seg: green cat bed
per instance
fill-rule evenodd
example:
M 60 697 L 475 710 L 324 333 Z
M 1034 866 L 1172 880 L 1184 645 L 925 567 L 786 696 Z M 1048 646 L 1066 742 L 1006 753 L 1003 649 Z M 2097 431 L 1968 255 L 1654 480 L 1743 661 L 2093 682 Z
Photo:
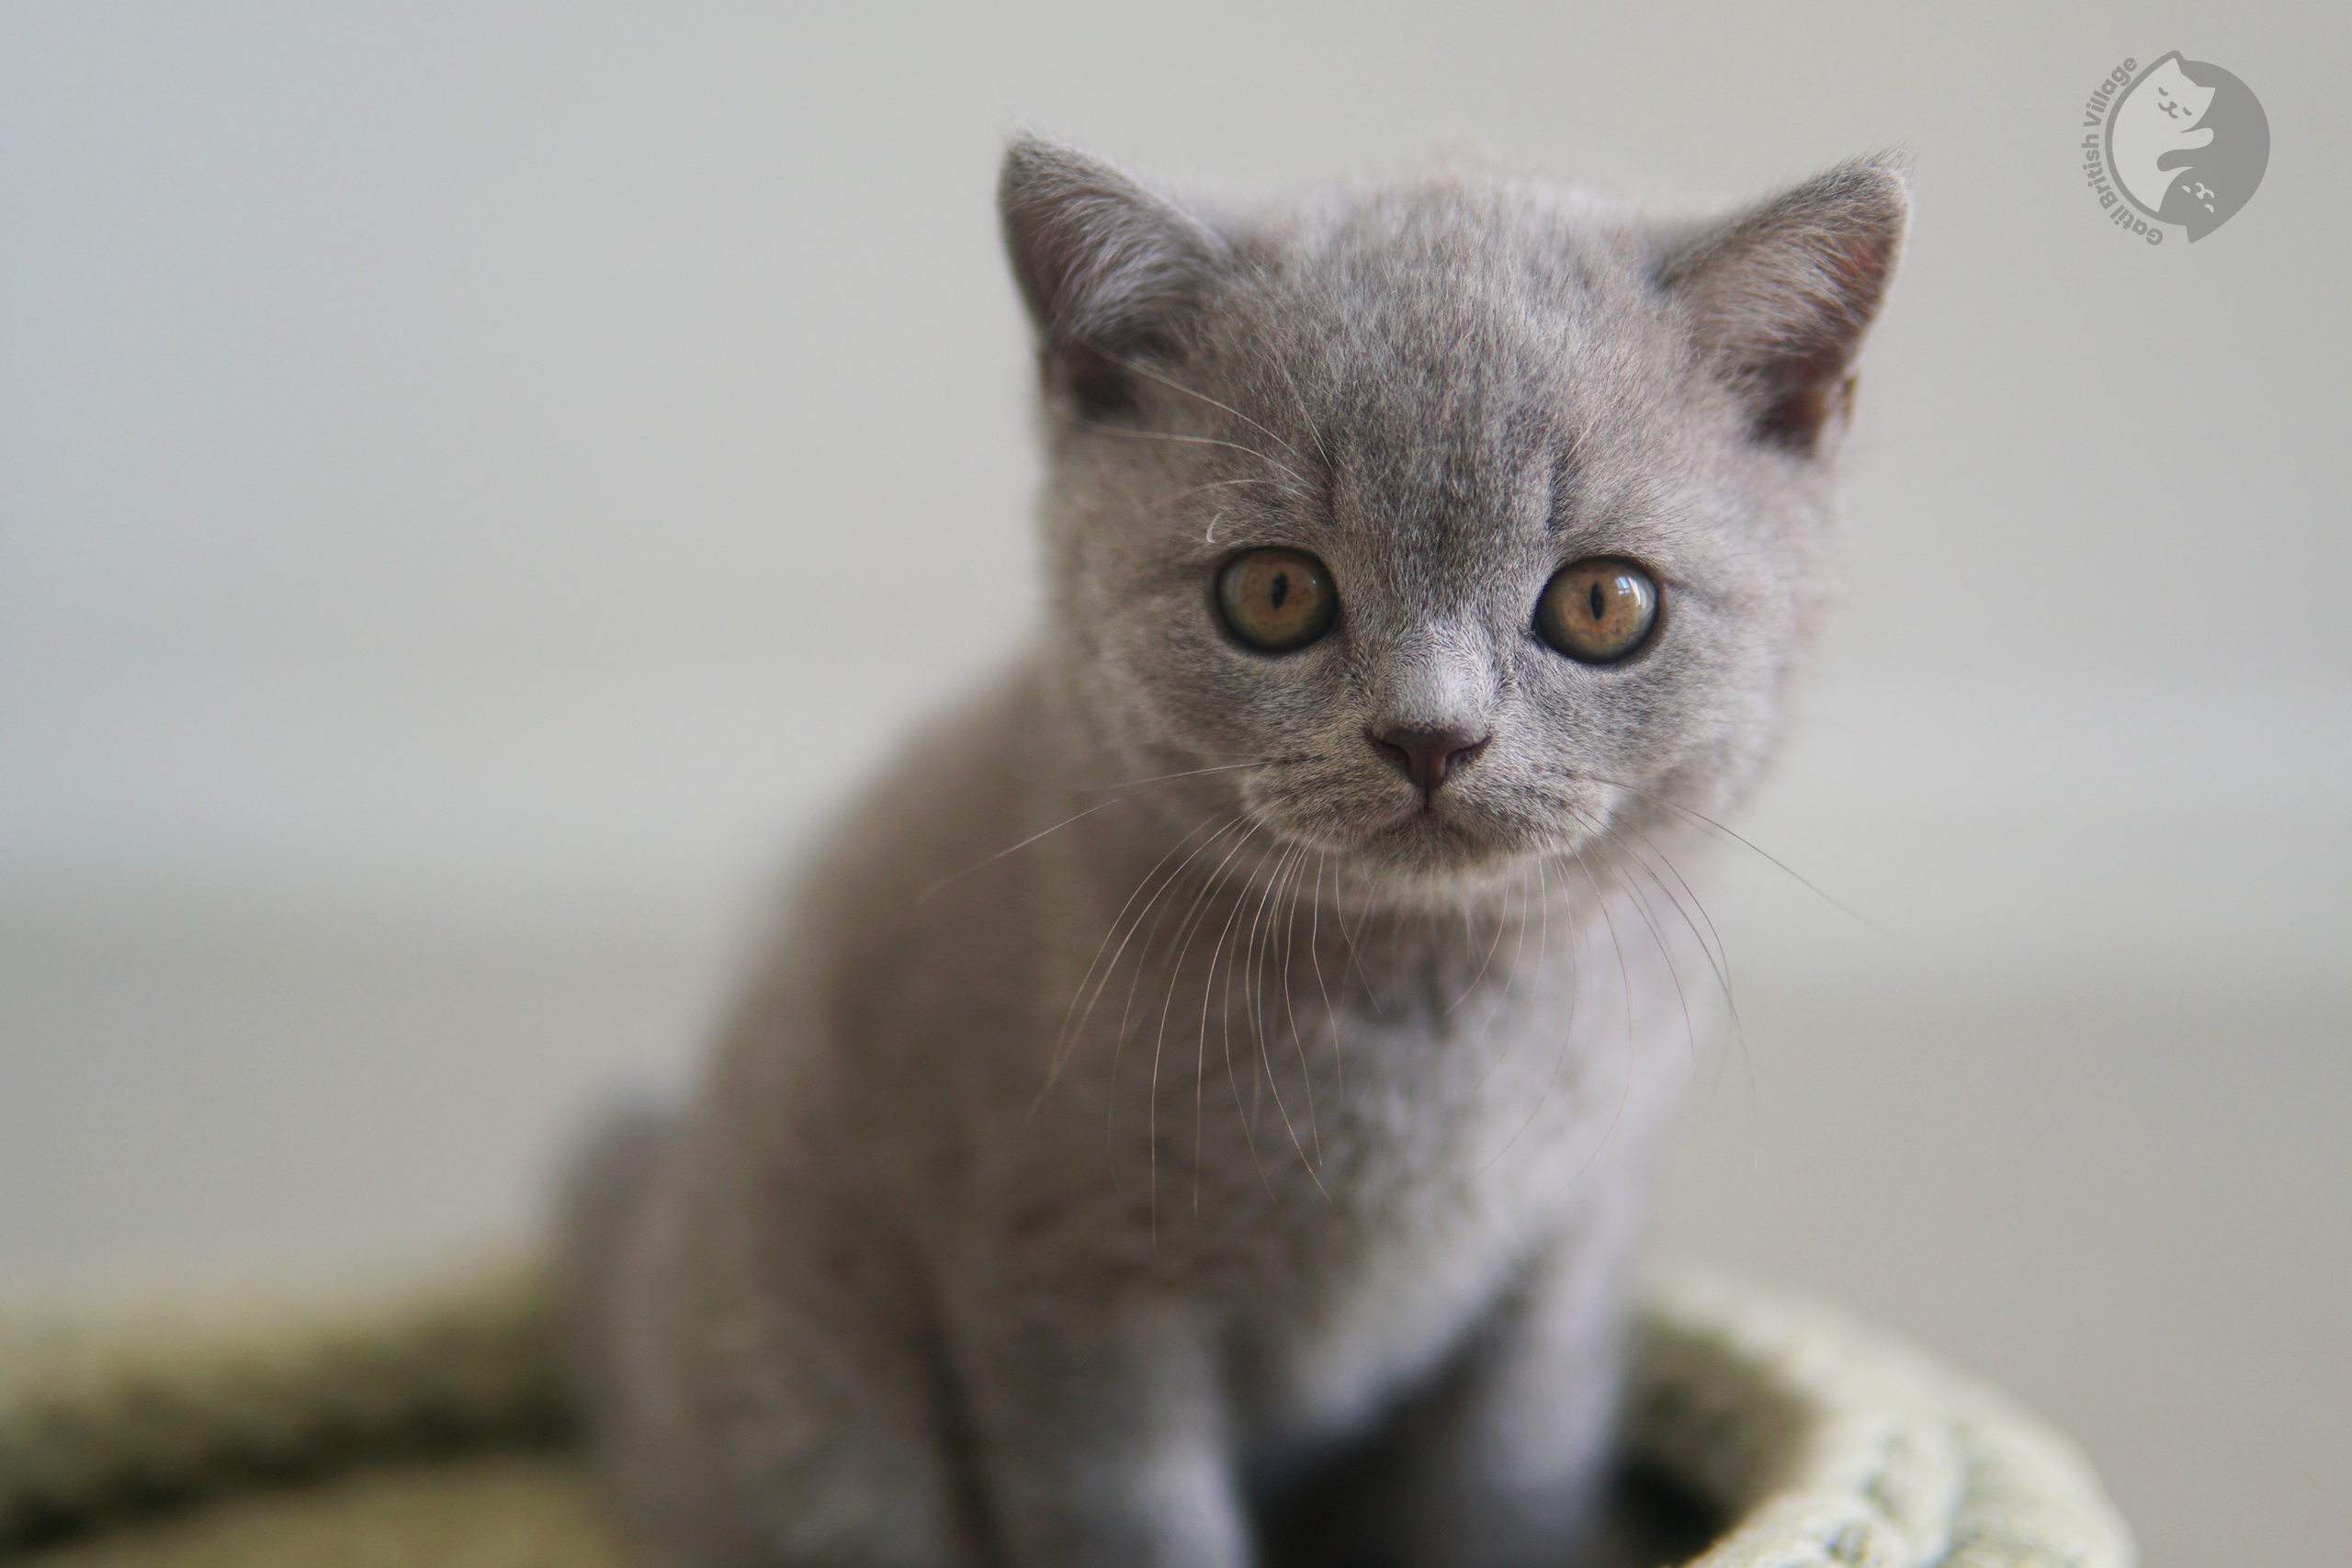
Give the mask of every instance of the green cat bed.
M 624 1568 L 630 1561 L 572 1450 L 554 1368 L 544 1274 L 519 1265 L 487 1272 L 453 1288 L 340 1313 L 278 1308 L 107 1314 L 102 1321 L 21 1312 L 0 1315 L 0 1561 L 62 1568 Z M 1682 1560 L 1708 1568 L 2126 1568 L 2133 1555 L 2124 1529 L 2074 1450 L 1991 1391 L 1829 1311 L 1722 1280 L 1690 1279 L 1657 1291 L 1642 1310 L 1632 1392 L 1620 1555 L 1644 1568 Z

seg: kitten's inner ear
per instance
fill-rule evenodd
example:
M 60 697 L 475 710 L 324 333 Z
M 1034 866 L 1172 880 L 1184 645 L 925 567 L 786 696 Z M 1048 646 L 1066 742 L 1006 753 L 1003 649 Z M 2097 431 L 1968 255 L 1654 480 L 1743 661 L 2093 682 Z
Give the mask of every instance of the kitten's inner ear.
M 1068 400 L 1083 418 L 1103 418 L 1133 410 L 1137 378 L 1126 367 L 1141 361 L 1171 362 L 1181 357 L 1208 284 L 1228 247 L 1208 226 L 1099 161 L 1062 144 L 1023 137 L 1008 148 L 1000 184 L 1001 216 L 1012 266 L 1039 336 L 1049 393 Z
M 1840 165 L 1676 248 L 1664 262 L 1659 282 L 1690 301 L 1701 346 L 1751 403 L 1756 438 L 1810 455 L 1843 423 L 1851 395 L 1851 367 L 1864 333 L 1883 301 L 1907 229 L 1909 204 L 1904 175 L 1891 161 L 1865 159 Z

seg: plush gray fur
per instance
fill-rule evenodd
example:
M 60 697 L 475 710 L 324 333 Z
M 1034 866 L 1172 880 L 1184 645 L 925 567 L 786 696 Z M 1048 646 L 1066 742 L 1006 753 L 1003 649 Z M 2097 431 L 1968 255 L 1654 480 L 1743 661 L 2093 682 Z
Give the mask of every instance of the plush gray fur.
M 1660 1121 L 1692 1066 L 1689 1010 L 1717 984 L 1711 939 L 1679 868 L 1771 751 L 1792 660 L 1823 612 L 1830 459 L 1846 418 L 1851 358 L 1890 276 L 1906 221 L 1903 179 L 1884 163 L 1855 162 L 1724 221 L 1662 220 L 1558 186 L 1456 166 L 1256 209 L 1184 208 L 1069 147 L 1023 139 L 1008 152 L 1001 197 L 1015 274 L 1039 332 L 1050 615 L 1032 652 L 878 780 L 814 866 L 696 1100 L 673 1126 L 632 1128 L 582 1188 L 571 1260 L 576 1350 L 610 1470 L 650 1541 L 678 1564 L 1216 1568 L 1270 1560 L 1500 1567 L 1570 1562 L 1592 1526 L 1615 1395 L 1623 1277 Z M 1212 599 L 1217 566 L 1253 546 L 1292 546 L 1327 563 L 1342 608 L 1328 637 L 1284 656 L 1250 651 L 1221 627 Z M 1591 555 L 1636 559 L 1662 586 L 1657 631 L 1623 664 L 1579 664 L 1535 635 L 1533 605 L 1552 572 Z M 1434 789 L 1410 784 L 1375 738 L 1405 727 L 1486 741 Z

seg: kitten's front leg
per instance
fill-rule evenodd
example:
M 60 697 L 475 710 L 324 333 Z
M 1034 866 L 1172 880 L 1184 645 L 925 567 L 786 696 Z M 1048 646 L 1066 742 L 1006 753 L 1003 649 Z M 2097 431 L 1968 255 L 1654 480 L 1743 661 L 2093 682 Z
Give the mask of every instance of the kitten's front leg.
M 1010 1568 L 1246 1568 L 1252 1559 L 1250 1534 L 1229 1450 L 1225 1397 L 1204 1337 L 1172 1310 L 1073 1313 L 1064 1302 L 1059 1311 L 1025 1305 L 990 1313 L 965 1325 L 962 1367 L 971 1416 L 971 1438 L 989 1517 Z
M 1564 1568 L 1587 1560 L 1600 1526 L 1614 1417 L 1622 1383 L 1623 1250 L 1588 1233 L 1562 1239 L 1532 1263 L 1444 1381 L 1410 1415 L 1405 1438 L 1399 1561 L 1415 1568 Z

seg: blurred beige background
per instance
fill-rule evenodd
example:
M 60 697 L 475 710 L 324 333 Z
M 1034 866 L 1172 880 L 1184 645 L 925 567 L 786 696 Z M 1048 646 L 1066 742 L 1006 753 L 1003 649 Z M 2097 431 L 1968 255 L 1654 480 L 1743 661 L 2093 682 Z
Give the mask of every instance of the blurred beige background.
M 1259 189 L 1470 140 L 1533 165 L 1685 198 L 1735 200 L 1862 149 L 1900 143 L 1917 162 L 1914 253 L 1870 356 L 1850 489 L 1850 595 L 1785 765 L 1741 826 L 1860 920 L 1754 855 L 1726 856 L 1716 885 L 1747 1033 L 1705 1075 L 1659 1247 L 1830 1294 L 1999 1380 L 2083 1440 L 2161 1564 L 2333 1560 L 2352 1438 L 2352 979 L 2342 954 L 2352 928 L 2352 548 L 2341 468 L 2352 323 L 2341 279 L 2352 215 L 2341 85 L 2352 13 L 2313 6 L 1292 6 L 1211 2 L 1171 9 L 10 5 L 0 18 L 0 1282 L 15 1287 L 394 1263 L 494 1241 L 534 1224 L 555 1151 L 602 1095 L 683 1073 L 772 876 L 893 738 L 1012 643 L 1031 613 L 1024 344 L 989 207 L 1001 133 L 1025 121 L 1200 183 Z M 2267 104 L 2275 143 L 2262 192 L 2211 238 L 2150 250 L 2106 224 L 2077 174 L 2080 102 L 2117 62 L 2180 50 L 2238 73 Z

